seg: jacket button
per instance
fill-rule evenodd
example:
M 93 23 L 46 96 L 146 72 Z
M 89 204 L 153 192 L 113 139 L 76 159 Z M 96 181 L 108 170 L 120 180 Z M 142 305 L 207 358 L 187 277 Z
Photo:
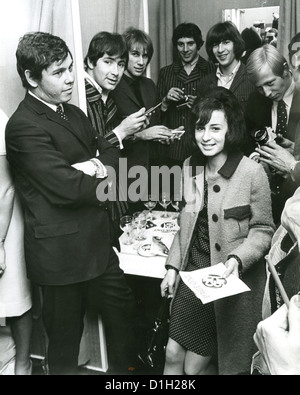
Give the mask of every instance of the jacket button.
M 216 193 L 220 192 L 221 189 L 219 185 L 214 185 L 213 189 L 215 193 L 216 191 Z
M 214 222 L 218 222 L 218 216 L 215 214 L 212 215 L 212 219 Z
M 216 250 L 219 252 L 221 251 L 221 247 L 217 242 L 215 245 Z

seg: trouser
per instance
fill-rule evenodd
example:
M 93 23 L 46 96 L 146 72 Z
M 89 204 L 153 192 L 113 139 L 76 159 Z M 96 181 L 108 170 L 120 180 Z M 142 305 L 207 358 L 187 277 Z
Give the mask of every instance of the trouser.
M 135 302 L 132 292 L 127 283 L 123 272 L 119 267 L 119 260 L 112 249 L 110 262 L 105 272 L 95 279 L 80 283 L 62 286 L 43 286 L 43 322 L 49 340 L 48 349 L 48 358 L 49 372 L 54 375 L 63 374 L 76 374 L 78 365 L 79 348 L 83 330 L 84 315 L 87 310 L 100 314 L 104 324 L 107 342 L 108 359 L 109 367 L 113 366 L 120 374 L 124 374 L 134 359 L 134 338 Z

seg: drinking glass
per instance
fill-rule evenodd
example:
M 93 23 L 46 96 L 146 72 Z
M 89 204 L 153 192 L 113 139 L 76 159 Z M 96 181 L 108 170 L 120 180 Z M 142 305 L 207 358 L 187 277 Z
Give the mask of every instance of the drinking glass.
M 180 196 L 177 196 L 175 195 L 172 200 L 171 203 L 172 207 L 175 209 L 176 213 L 179 213 L 180 209 L 180 206 L 181 200 Z
M 130 233 L 132 229 L 132 225 L 133 217 L 129 215 L 128 215 L 120 218 L 120 227 L 126 235 L 126 237 L 124 241 L 123 242 L 124 245 L 130 245 L 133 243 L 130 236 Z
M 166 193 L 162 193 L 162 194 L 159 201 L 160 204 L 164 209 L 165 210 L 163 216 L 162 214 L 162 218 L 167 218 L 170 216 L 167 213 L 167 208 L 171 202 L 170 197 L 170 195 Z
M 144 237 L 145 229 L 146 231 L 147 219 L 146 214 L 143 212 L 137 212 L 133 214 L 133 225 L 135 229 L 136 234 L 135 239 L 139 241 L 146 240 L 146 237 Z
M 149 219 L 151 221 L 155 219 L 156 219 L 152 213 L 152 211 L 155 207 L 157 203 L 157 202 L 154 197 L 155 196 L 149 195 L 148 198 L 148 200 L 144 202 L 145 207 L 149 210 L 148 220 Z

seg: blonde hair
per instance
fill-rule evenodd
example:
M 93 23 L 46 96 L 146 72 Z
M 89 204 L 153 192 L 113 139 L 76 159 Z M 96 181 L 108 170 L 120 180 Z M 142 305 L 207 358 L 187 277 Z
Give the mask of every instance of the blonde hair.
M 246 69 L 250 80 L 255 81 L 257 78 L 262 67 L 267 63 L 275 76 L 284 77 L 286 71 L 289 71 L 287 60 L 279 52 L 275 47 L 269 44 L 267 44 L 253 51 L 249 57 L 246 65 Z

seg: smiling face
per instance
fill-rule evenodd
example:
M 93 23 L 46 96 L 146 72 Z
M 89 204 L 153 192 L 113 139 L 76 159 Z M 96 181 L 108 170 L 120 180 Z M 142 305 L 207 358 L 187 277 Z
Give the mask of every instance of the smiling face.
M 33 89 L 34 94 L 41 99 L 50 104 L 56 105 L 67 102 L 71 99 L 72 95 L 73 87 L 74 83 L 73 60 L 69 53 L 65 60 L 52 63 L 48 68 L 42 71 L 42 78 L 39 80 L 34 80 L 30 79 L 30 73 L 26 72 L 28 80 Z
M 232 71 L 238 62 L 238 61 L 235 56 L 234 51 L 234 45 L 233 41 L 229 40 L 224 40 L 217 44 L 217 43 L 213 45 L 212 50 L 215 57 L 220 67 L 223 72 L 227 70 Z
M 219 155 L 224 152 L 225 138 L 226 134 L 228 130 L 228 126 L 225 115 L 224 111 L 220 110 L 216 110 L 212 112 L 211 118 L 206 125 L 200 125 L 196 126 L 195 137 L 196 143 L 204 156 L 209 157 L 215 157 Z
M 145 71 L 148 64 L 149 59 L 146 48 L 145 49 L 142 45 L 136 44 L 134 45 L 133 45 L 129 52 L 129 57 L 127 69 L 126 68 L 125 74 L 132 78 L 137 78 L 143 75 Z
M 181 38 L 177 40 L 177 49 L 182 61 L 186 64 L 192 63 L 197 57 L 198 56 L 198 52 L 197 45 L 194 39 L 192 38 Z
M 275 75 L 268 64 L 266 62 L 256 74 L 255 81 L 253 81 L 256 87 L 261 94 L 277 102 L 279 102 L 284 96 L 291 83 L 291 78 L 286 74 L 282 77 Z
M 120 81 L 124 72 L 126 63 L 125 60 L 118 55 L 109 55 L 105 53 L 103 57 L 98 59 L 95 67 L 88 59 L 88 68 L 87 72 L 90 74 L 103 90 L 103 94 L 106 95 L 111 91 L 114 90 Z

